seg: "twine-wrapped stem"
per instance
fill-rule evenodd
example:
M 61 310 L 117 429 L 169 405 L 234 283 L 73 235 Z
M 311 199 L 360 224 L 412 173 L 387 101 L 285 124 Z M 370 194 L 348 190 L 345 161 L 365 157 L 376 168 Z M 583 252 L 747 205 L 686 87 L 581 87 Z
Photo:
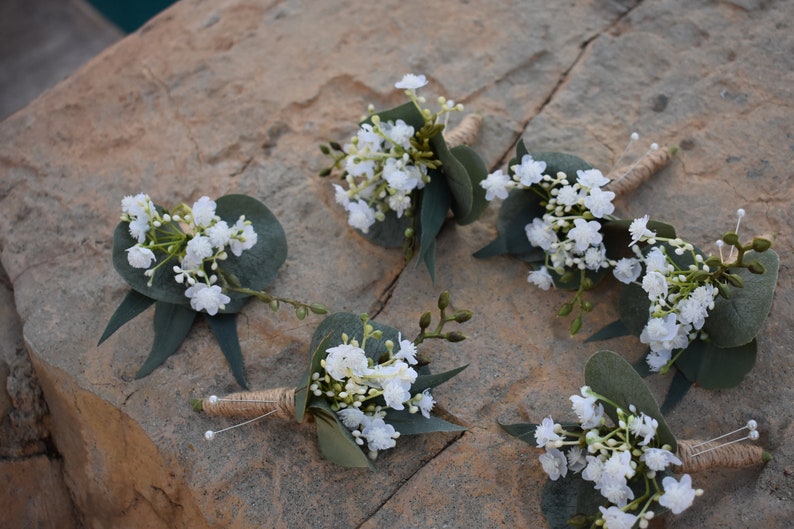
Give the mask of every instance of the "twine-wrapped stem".
M 614 192 L 617 197 L 624 196 L 635 189 L 648 180 L 654 175 L 669 164 L 677 149 L 662 149 L 660 148 L 647 154 L 629 167 L 623 167 L 613 170 L 610 174 L 612 180 L 608 185 L 608 190 Z
M 749 444 L 722 444 L 711 442 L 706 443 L 700 440 L 695 439 L 691 440 L 681 440 L 677 441 L 678 449 L 678 456 L 683 465 L 673 467 L 676 472 L 683 473 L 691 473 L 716 468 L 738 468 L 765 463 L 771 459 L 771 454 L 760 446 Z
M 280 387 L 260 391 L 240 392 L 213 399 L 209 397 L 201 399 L 199 406 L 193 405 L 210 415 L 246 419 L 253 419 L 266 414 L 283 419 L 290 420 L 295 419 L 295 389 L 291 387 Z
M 453 148 L 460 145 L 472 145 L 476 140 L 483 121 L 482 115 L 474 114 L 467 114 L 457 126 L 450 130 L 443 133 L 444 139 L 449 149 Z

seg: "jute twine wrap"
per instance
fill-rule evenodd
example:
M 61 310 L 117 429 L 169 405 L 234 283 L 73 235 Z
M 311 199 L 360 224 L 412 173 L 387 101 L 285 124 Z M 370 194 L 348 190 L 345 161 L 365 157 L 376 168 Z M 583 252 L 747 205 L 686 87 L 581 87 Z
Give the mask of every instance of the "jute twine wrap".
M 250 392 L 240 392 L 220 397 L 215 402 L 211 402 L 209 397 L 202 399 L 202 411 L 210 415 L 247 419 L 251 419 L 272 412 L 271 416 L 289 420 L 295 420 L 295 389 L 291 387 L 283 387 Z
M 673 469 L 679 473 L 692 473 L 715 468 L 739 468 L 763 463 L 771 459 L 771 455 L 759 446 L 748 444 L 736 444 L 724 445 L 696 456 L 693 455 L 710 448 L 719 443 L 708 443 L 693 447 L 704 442 L 693 438 L 692 440 L 677 440 L 678 450 L 678 456 L 683 465 L 678 466 L 674 465 Z
M 624 196 L 635 189 L 648 180 L 655 174 L 670 163 L 672 155 L 668 149 L 659 148 L 645 156 L 635 165 L 614 170 L 610 174 L 614 179 L 610 182 L 607 189 L 615 193 L 616 197 Z
M 474 114 L 470 114 L 465 116 L 459 124 L 454 128 L 443 134 L 447 147 L 451 149 L 460 145 L 471 145 L 476 141 L 483 119 L 480 115 Z

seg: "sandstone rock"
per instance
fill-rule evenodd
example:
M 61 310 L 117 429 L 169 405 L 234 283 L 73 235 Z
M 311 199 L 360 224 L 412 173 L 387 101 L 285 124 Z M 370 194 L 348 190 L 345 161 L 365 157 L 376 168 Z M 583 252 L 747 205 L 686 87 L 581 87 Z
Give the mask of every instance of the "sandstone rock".
M 315 146 L 330 139 L 345 141 L 368 102 L 382 109 L 402 101 L 391 84 L 409 70 L 429 75 L 428 94 L 445 94 L 486 117 L 477 149 L 492 169 L 503 164 L 521 135 L 532 149 L 570 151 L 607 170 L 616 161 L 630 132 L 638 129 L 644 140 L 683 147 L 671 166 L 621 204 L 626 215 L 649 213 L 680 226 L 680 234 L 705 246 L 733 224 L 736 207 L 747 209 L 742 233 L 774 233 L 783 271 L 791 266 L 792 227 L 789 139 L 792 36 L 785 23 L 793 9 L 784 1 L 702 4 L 671 0 L 648 3 L 598 1 L 571 6 L 543 3 L 517 8 L 495 3 L 302 4 L 223 0 L 214 3 L 183 1 L 102 54 L 69 79 L 0 126 L 1 260 L 13 284 L 26 341 L 52 413 L 54 440 L 63 456 L 68 485 L 87 527 L 392 526 L 539 526 L 542 473 L 531 448 L 503 434 L 495 421 L 535 420 L 568 414 L 567 396 L 577 391 L 588 354 L 605 345 L 635 360 L 643 351 L 631 337 L 595 346 L 567 336 L 567 323 L 554 316 L 566 293 L 534 291 L 525 281 L 526 266 L 510 258 L 475 260 L 470 255 L 494 237 L 495 209 L 471 227 L 445 226 L 439 240 L 436 284 L 395 251 L 374 247 L 348 229 L 327 182 L 314 176 L 325 163 Z M 151 314 L 136 318 L 98 349 L 95 342 L 126 289 L 110 263 L 110 240 L 122 196 L 142 190 L 169 204 L 238 191 L 261 198 L 282 221 L 291 252 L 272 290 L 279 295 L 324 302 L 334 310 L 368 311 L 386 324 L 409 329 L 442 289 L 450 289 L 456 307 L 476 310 L 465 342 L 432 351 L 437 370 L 471 364 L 456 380 L 440 387 L 435 398 L 471 429 L 461 437 L 426 436 L 382 456 L 376 473 L 340 470 L 319 458 L 312 427 L 264 421 L 205 443 L 201 433 L 220 424 L 189 410 L 189 398 L 237 389 L 205 322 L 198 323 L 178 353 L 146 379 L 132 379 L 151 346 Z M 764 445 L 781 455 L 764 467 L 702 477 L 708 496 L 682 516 L 668 518 L 668 527 L 729 526 L 730 522 L 780 524 L 791 501 L 791 403 L 792 282 L 783 272 L 755 369 L 736 390 L 693 391 L 668 419 L 677 435 L 689 437 L 723 433 L 753 417 L 760 421 Z M 294 384 L 303 369 L 316 316 L 302 321 L 253 303 L 241 313 L 239 328 L 250 384 L 256 388 Z M 602 288 L 581 335 L 585 336 L 615 318 L 616 288 Z M 661 396 L 668 381 L 656 376 L 650 383 Z
M 0 497 L 0 509 L 3 514 L 3 525 L 9 527 L 33 527 L 41 529 L 77 529 L 68 492 L 63 482 L 61 465 L 59 461 L 54 461 L 45 456 L 37 456 L 30 458 L 10 461 L 6 460 L 0 462 L 0 478 L 5 485 Z

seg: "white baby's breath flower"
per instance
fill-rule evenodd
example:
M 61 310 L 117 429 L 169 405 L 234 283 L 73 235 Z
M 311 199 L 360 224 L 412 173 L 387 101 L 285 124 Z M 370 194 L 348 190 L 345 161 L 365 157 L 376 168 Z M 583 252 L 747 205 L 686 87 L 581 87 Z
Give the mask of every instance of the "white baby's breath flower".
M 642 268 L 641 262 L 637 259 L 633 258 L 625 258 L 625 257 L 618 260 L 613 270 L 613 274 L 616 279 L 625 284 L 633 283 L 639 276 L 641 274 Z
M 681 460 L 668 450 L 657 448 L 647 448 L 640 457 L 640 461 L 645 462 L 648 468 L 655 471 L 663 471 L 671 464 L 680 465 L 682 464 Z
M 411 365 L 415 365 L 419 362 L 416 359 L 417 349 L 415 343 L 409 340 L 403 340 L 401 337 L 401 333 L 398 333 L 398 340 L 399 350 L 393 357 L 404 360 Z
M 633 220 L 629 227 L 629 232 L 632 238 L 631 242 L 628 244 L 631 246 L 639 242 L 648 238 L 655 237 L 655 233 L 647 228 L 647 224 L 649 220 L 649 216 L 647 214 L 642 217 Z
M 691 506 L 698 491 L 692 488 L 691 483 L 691 478 L 689 474 L 684 474 L 679 482 L 673 477 L 666 477 L 661 481 L 665 492 L 658 500 L 659 504 L 670 509 L 675 514 L 679 514 Z
M 562 437 L 554 430 L 561 429 L 561 426 L 555 423 L 551 417 L 547 417 L 542 420 L 541 424 L 537 425 L 534 434 L 538 447 L 541 448 L 549 446 L 553 446 L 556 441 L 561 441 Z
M 581 423 L 581 428 L 586 429 L 595 428 L 600 424 L 604 411 L 603 405 L 597 401 L 598 399 L 590 395 L 588 386 L 585 386 L 580 389 L 582 396 L 573 395 L 569 398 L 572 404 L 572 408 Z
M 202 196 L 199 200 L 194 203 L 192 209 L 192 215 L 194 224 L 199 227 L 208 227 L 216 217 L 215 218 L 216 203 L 207 196 Z
M 527 281 L 535 285 L 539 288 L 545 291 L 554 286 L 553 278 L 552 277 L 545 266 L 541 266 L 540 269 L 531 271 L 528 274 Z
M 646 357 L 646 362 L 648 365 L 651 372 L 659 372 L 671 359 L 672 355 L 672 351 L 668 349 L 666 350 L 651 350 Z
M 134 268 L 149 268 L 152 262 L 156 260 L 155 254 L 148 248 L 136 245 L 126 249 L 128 263 Z
M 622 511 L 619 507 L 613 506 L 606 508 L 602 506 L 598 506 L 604 521 L 604 529 L 631 529 L 638 519 L 638 516 Z
M 374 417 L 369 424 L 364 427 L 361 434 L 368 442 L 368 447 L 370 451 L 377 451 L 392 448 L 396 445 L 396 440 L 399 436 L 399 434 L 392 425 L 388 424 L 380 417 Z
M 577 170 L 577 182 L 581 185 L 590 189 L 599 188 L 607 184 L 610 180 L 606 177 L 597 169 L 592 169 L 588 170 Z
M 350 201 L 348 193 L 343 187 L 338 184 L 333 184 L 335 192 L 335 199 L 336 203 L 342 206 L 346 208 Z
M 574 220 L 574 227 L 568 233 L 568 237 L 574 241 L 575 248 L 580 252 L 584 252 L 589 246 L 597 246 L 601 244 L 603 237 L 600 231 L 600 224 L 596 221 L 588 221 L 582 218 L 578 218 Z
M 612 201 L 615 197 L 615 193 L 610 191 L 604 191 L 599 188 L 594 188 L 590 190 L 590 192 L 584 199 L 584 204 L 596 218 L 601 218 L 612 213 L 614 211 L 615 207 Z
M 530 154 L 522 155 L 521 164 L 512 166 L 513 171 L 519 183 L 526 187 L 529 187 L 533 184 L 539 183 L 543 177 L 543 173 L 546 169 L 546 162 L 534 160 Z
M 213 247 L 218 248 L 223 248 L 229 243 L 232 231 L 224 220 L 220 220 L 206 230 L 206 233 Z
M 488 202 L 495 198 L 506 199 L 508 195 L 508 187 L 511 182 L 510 177 L 500 169 L 488 175 L 486 179 L 480 181 L 480 186 L 485 189 L 486 193 L 485 198 Z
M 638 443 L 640 446 L 644 446 L 648 445 L 656 434 L 658 426 L 658 421 L 642 412 L 639 416 L 634 416 L 628 426 L 631 433 L 638 437 L 642 437 L 644 439 Z
M 364 233 L 368 233 L 369 228 L 376 222 L 375 213 L 364 201 L 360 199 L 354 202 L 351 201 L 348 206 L 349 217 L 348 218 L 348 222 L 352 227 L 360 230 Z
M 369 422 L 369 417 L 359 409 L 354 407 L 348 407 L 337 412 L 337 414 L 348 429 L 352 430 L 357 428 L 361 425 Z
M 424 86 L 427 85 L 428 82 L 425 75 L 416 75 L 412 73 L 404 74 L 403 78 L 394 85 L 397 89 L 415 90 Z
M 342 381 L 351 376 L 361 377 L 369 373 L 368 361 L 364 352 L 361 348 L 348 344 L 341 344 L 335 347 L 327 349 L 327 355 L 325 361 L 325 370 L 334 380 Z
M 383 396 L 387 406 L 395 410 L 404 410 L 404 403 L 411 398 L 410 390 L 410 384 L 405 384 L 398 379 L 390 379 L 383 382 Z
M 422 414 L 425 418 L 430 418 L 430 412 L 434 406 L 435 402 L 436 402 L 432 396 L 429 389 L 425 389 L 422 393 L 422 397 L 420 400 L 416 401 L 416 405 L 419 409 Z
M 197 283 L 185 290 L 185 296 L 190 298 L 191 308 L 196 311 L 204 310 L 211 316 L 216 314 L 226 306 L 231 300 L 227 295 L 223 294 L 220 286 L 216 285 L 209 286 L 204 283 Z
M 143 243 L 146 239 L 146 235 L 151 227 L 149 216 L 145 214 L 142 214 L 129 222 L 128 229 L 131 236 L 133 238 L 139 243 Z
M 587 462 L 584 454 L 581 448 L 577 446 L 574 446 L 569 449 L 566 455 L 568 462 L 568 467 L 572 472 L 577 473 L 583 470 L 587 466 Z
M 539 460 L 544 471 L 549 475 L 549 479 L 555 481 L 561 477 L 566 477 L 568 469 L 567 460 L 564 454 L 559 450 L 555 448 L 547 448 L 545 453 L 540 456 Z
M 252 224 L 245 221 L 244 216 L 241 216 L 232 229 L 232 236 L 229 241 L 229 245 L 230 249 L 234 255 L 239 257 L 242 253 L 242 252 L 251 248 L 255 245 L 258 239 L 258 236 Z

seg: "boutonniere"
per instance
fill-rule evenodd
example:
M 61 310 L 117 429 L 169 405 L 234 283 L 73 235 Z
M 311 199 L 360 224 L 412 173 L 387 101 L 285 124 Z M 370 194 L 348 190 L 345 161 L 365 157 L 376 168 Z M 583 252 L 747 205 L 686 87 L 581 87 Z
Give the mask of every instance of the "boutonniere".
M 402 247 L 407 261 L 415 255 L 426 264 L 430 274 L 434 276 L 435 240 L 449 212 L 458 224 L 465 225 L 477 220 L 487 204 L 480 182 L 486 177 L 487 170 L 481 159 L 467 144 L 475 140 L 482 119 L 476 115 L 466 116 L 455 130 L 446 131 L 449 113 L 463 111 L 463 106 L 441 97 L 437 100 L 440 109 L 433 111 L 425 107 L 426 99 L 416 92 L 427 84 L 425 76 L 409 74 L 394 86 L 403 90 L 410 101 L 395 108 L 379 112 L 370 107 L 368 116 L 361 121 L 358 131 L 344 147 L 335 142 L 321 146 L 322 151 L 333 158 L 333 165 L 320 172 L 322 176 L 337 174 L 344 184 L 334 184 L 336 202 L 347 211 L 349 224 L 374 243 L 387 247 Z
M 123 198 L 121 221 L 114 231 L 113 254 L 114 267 L 131 288 L 111 318 L 100 340 L 99 345 L 126 323 L 154 304 L 154 339 L 150 354 L 135 376 L 144 378 L 175 352 L 189 333 L 198 312 L 205 314 L 238 383 L 245 388 L 243 361 L 236 328 L 236 315 L 251 296 L 268 303 L 275 312 L 282 303 L 292 305 L 299 320 L 305 318 L 308 313 L 325 314 L 328 310 L 323 306 L 270 295 L 263 290 L 273 282 L 287 255 L 287 242 L 281 225 L 267 207 L 256 199 L 243 195 L 226 195 L 215 201 L 204 195 L 192 205 L 181 204 L 169 210 L 154 203 L 147 194 L 140 194 Z
M 718 467 L 739 467 L 765 463 L 772 457 L 759 446 L 737 443 L 759 438 L 758 424 L 751 419 L 744 427 L 711 440 L 676 440 L 650 391 L 629 363 L 611 351 L 599 351 L 588 360 L 585 370 L 585 386 L 569 399 L 577 421 L 558 423 L 550 415 L 537 424 L 510 424 L 501 426 L 510 434 L 544 451 L 538 459 L 549 480 L 544 488 L 541 504 L 550 526 L 556 529 L 565 527 L 618 529 L 645 528 L 654 517 L 668 511 L 678 514 L 689 508 L 704 491 L 693 486 L 691 473 Z M 736 435 L 746 429 L 749 433 L 740 439 Z
M 329 316 L 317 327 L 312 338 L 308 365 L 297 387 L 285 387 L 253 392 L 241 392 L 222 397 L 212 396 L 192 401 L 194 409 L 210 415 L 241 418 L 247 421 L 216 431 L 210 430 L 204 435 L 208 440 L 215 439 L 219 433 L 268 416 L 301 422 L 310 418 L 316 424 L 318 444 L 323 456 L 341 466 L 374 468 L 372 463 L 381 451 L 392 448 L 406 436 L 441 431 L 461 431 L 466 429 L 430 413 L 437 406 L 431 389 L 459 374 L 466 366 L 433 375 L 429 368 L 429 359 L 418 349 L 426 340 L 434 339 L 458 343 L 466 338 L 458 331 L 444 331 L 444 326 L 451 322 L 463 323 L 473 317 L 469 310 L 450 310 L 449 294 L 445 292 L 439 298 L 439 320 L 434 328 L 431 313 L 425 311 L 419 322 L 419 334 L 411 340 L 394 328 L 374 322 L 366 314 L 336 313 Z

